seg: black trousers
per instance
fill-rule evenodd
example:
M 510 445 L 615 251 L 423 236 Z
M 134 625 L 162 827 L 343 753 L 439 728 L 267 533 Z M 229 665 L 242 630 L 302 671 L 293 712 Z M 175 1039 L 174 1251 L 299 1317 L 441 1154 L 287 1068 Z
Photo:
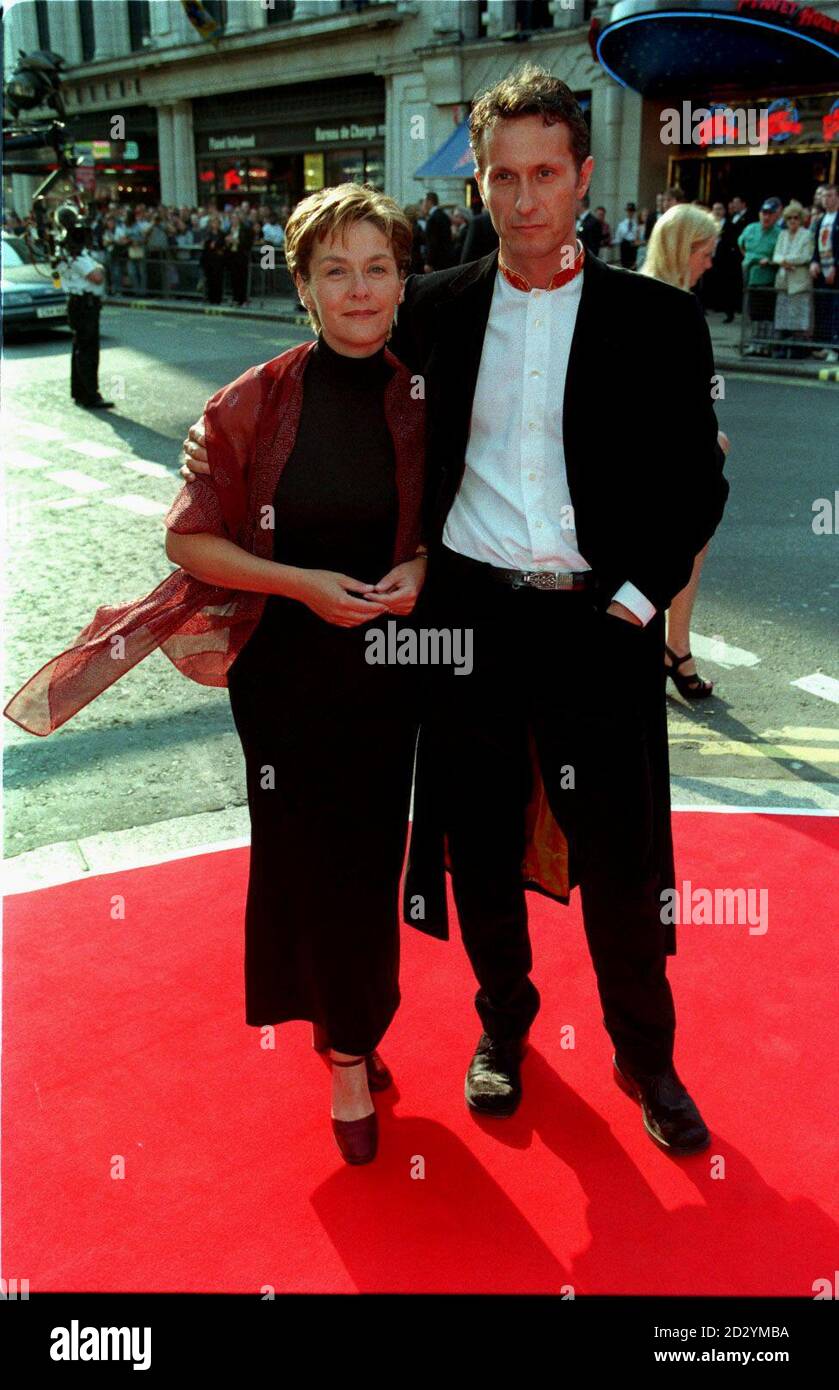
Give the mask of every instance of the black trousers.
M 68 299 L 68 321 L 73 332 L 71 363 L 71 391 L 73 399 L 84 405 L 89 405 L 99 397 L 98 372 L 100 345 L 99 328 L 102 300 L 91 294 L 69 294 Z
M 440 666 L 432 676 L 427 724 L 434 763 L 441 777 L 454 892 L 464 944 L 479 984 L 475 1004 L 485 1031 L 496 1040 L 523 1036 L 539 1010 L 539 994 L 529 976 L 532 960 L 521 868 L 525 839 L 525 812 L 531 789 L 530 738 L 535 742 L 546 793 L 578 867 L 585 932 L 596 976 L 605 1025 L 620 1057 L 634 1070 L 657 1072 L 672 1062 L 676 1014 L 667 977 L 658 872 L 653 860 L 652 793 L 647 732 L 649 701 L 662 698 L 662 613 L 643 629 L 596 607 L 590 591 L 515 590 L 496 583 L 488 568 L 444 549 L 430 566 L 421 621 L 433 627 L 461 627 L 473 632 L 473 670 L 468 676 Z
M 634 243 L 627 240 L 622 240 L 619 245 L 620 262 L 622 267 L 628 269 L 635 269 L 637 258 L 637 247 Z

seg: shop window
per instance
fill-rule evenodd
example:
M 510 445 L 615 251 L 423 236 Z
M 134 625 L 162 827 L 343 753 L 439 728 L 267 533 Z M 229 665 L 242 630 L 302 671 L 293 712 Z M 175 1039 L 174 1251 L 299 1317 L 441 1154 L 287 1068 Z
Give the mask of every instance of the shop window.
M 362 183 L 364 179 L 364 155 L 362 149 L 348 149 L 342 150 L 329 151 L 326 156 L 326 186 L 334 186 L 345 182 Z
M 308 193 L 316 191 L 325 186 L 324 167 L 324 155 L 321 151 L 304 154 L 304 192 Z
M 550 0 L 516 0 L 515 7 L 515 28 L 520 31 L 533 31 L 553 28 L 553 18 L 550 7 Z
M 35 6 L 38 41 L 39 50 L 51 50 L 48 5 L 47 0 L 36 0 Z
M 129 38 L 132 51 L 136 51 L 144 48 L 144 41 L 150 37 L 151 28 L 150 23 L 150 5 L 149 0 L 128 0 Z
M 95 54 L 95 30 L 93 8 L 93 0 L 77 0 L 82 53 L 83 62 L 93 61 Z

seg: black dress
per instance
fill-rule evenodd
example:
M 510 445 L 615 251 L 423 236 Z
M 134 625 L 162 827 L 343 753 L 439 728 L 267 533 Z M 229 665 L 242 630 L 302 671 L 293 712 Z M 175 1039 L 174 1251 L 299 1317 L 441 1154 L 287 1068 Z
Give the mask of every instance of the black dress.
M 251 844 L 245 939 L 246 1023 L 256 1026 L 300 1018 L 321 1024 L 335 1050 L 361 1055 L 378 1046 L 399 1004 L 399 883 L 405 847 L 416 728 L 416 671 L 408 666 L 370 664 L 365 634 L 396 620 L 400 629 L 412 620 L 384 615 L 347 629 L 321 619 L 300 601 L 270 595 L 256 629 L 228 671 L 228 697 L 246 758 Z M 275 491 L 274 559 L 295 566 L 332 570 L 365 582 L 377 582 L 391 569 L 398 510 L 393 443 L 384 416 L 383 393 L 392 372 L 381 351 L 369 358 L 350 358 L 334 352 L 320 336 L 306 367 L 301 417 L 294 446 Z

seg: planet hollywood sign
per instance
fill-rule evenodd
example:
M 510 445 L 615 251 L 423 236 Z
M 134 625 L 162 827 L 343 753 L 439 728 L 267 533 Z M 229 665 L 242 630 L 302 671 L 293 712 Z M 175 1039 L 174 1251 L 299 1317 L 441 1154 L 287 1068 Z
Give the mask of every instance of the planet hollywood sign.
M 763 18 L 779 19 L 792 22 L 792 26 L 810 29 L 816 29 L 839 38 L 839 22 L 811 6 L 803 6 L 792 0 L 738 0 L 736 11 L 739 14 L 759 16 Z

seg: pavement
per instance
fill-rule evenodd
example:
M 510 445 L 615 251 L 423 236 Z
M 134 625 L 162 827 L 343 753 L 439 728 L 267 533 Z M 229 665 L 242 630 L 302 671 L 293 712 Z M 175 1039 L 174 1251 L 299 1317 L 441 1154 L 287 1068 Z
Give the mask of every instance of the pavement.
M 839 383 L 839 364 L 828 364 L 818 359 L 780 360 L 769 358 L 742 356 L 740 349 L 742 323 L 739 314 L 731 324 L 725 324 L 723 313 L 709 312 L 707 316 L 717 371 L 785 378 L 798 378 Z M 308 316 L 301 312 L 295 297 L 274 296 L 269 299 L 249 301 L 245 306 L 228 305 L 214 306 L 198 301 L 107 296 L 105 302 L 139 311 L 158 311 L 229 318 L 239 318 L 289 323 L 298 327 L 308 326 Z

